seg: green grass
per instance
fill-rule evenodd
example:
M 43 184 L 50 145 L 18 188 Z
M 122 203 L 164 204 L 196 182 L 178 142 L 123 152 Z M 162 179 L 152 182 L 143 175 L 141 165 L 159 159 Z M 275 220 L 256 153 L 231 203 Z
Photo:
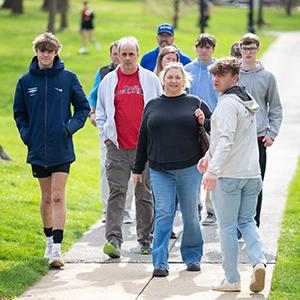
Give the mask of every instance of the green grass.
M 26 150 L 20 139 L 12 117 L 12 106 L 15 87 L 18 77 L 27 71 L 29 62 L 32 56 L 31 43 L 34 37 L 45 30 L 47 21 L 47 14 L 40 11 L 41 1 L 25 0 L 25 14 L 20 16 L 11 16 L 10 11 L 0 10 L 0 142 L 12 158 L 12 162 L 0 162 L 0 297 L 12 298 L 21 293 L 29 286 L 40 278 L 48 270 L 46 262 L 41 259 L 44 249 L 41 221 L 39 213 L 39 191 L 37 183 L 32 177 L 30 167 L 25 164 Z M 78 55 L 77 51 L 80 46 L 79 21 L 81 0 L 72 0 L 70 9 L 68 30 L 56 34 L 63 44 L 62 57 L 67 67 L 77 73 L 86 93 L 90 90 L 97 67 L 108 63 L 108 46 L 110 42 L 124 36 L 132 35 L 138 38 L 143 53 L 156 47 L 155 39 L 157 24 L 164 22 L 171 22 L 171 10 L 168 6 L 156 11 L 141 5 L 139 1 L 112 1 L 95 0 L 90 2 L 96 13 L 96 24 L 95 35 L 102 45 L 102 52 L 97 52 L 90 47 L 89 55 Z M 77 161 L 72 165 L 67 194 L 68 217 L 63 250 L 68 248 L 99 218 L 101 211 L 99 184 L 99 150 L 97 130 L 87 123 L 84 129 L 75 135 L 75 142 Z M 243 8 L 217 7 L 213 11 L 209 31 L 217 37 L 216 57 L 227 55 L 231 44 L 242 36 L 246 31 L 246 22 L 247 10 Z M 196 7 L 183 9 L 176 35 L 176 43 L 183 52 L 194 58 L 193 43 L 199 32 L 196 26 L 198 16 Z M 296 12 L 291 18 L 287 18 L 282 9 L 265 9 L 266 20 L 269 24 L 265 29 L 272 30 L 300 30 L 299 18 L 300 12 Z M 275 38 L 264 31 L 261 35 L 262 45 L 262 54 Z
M 300 222 L 299 218 L 300 212 L 300 159 L 299 159 L 297 168 L 295 172 L 294 177 L 289 186 L 288 196 L 283 220 L 279 242 L 278 258 L 273 275 L 271 291 L 269 298 L 269 300 L 290 300 L 299 299 L 300 291 Z

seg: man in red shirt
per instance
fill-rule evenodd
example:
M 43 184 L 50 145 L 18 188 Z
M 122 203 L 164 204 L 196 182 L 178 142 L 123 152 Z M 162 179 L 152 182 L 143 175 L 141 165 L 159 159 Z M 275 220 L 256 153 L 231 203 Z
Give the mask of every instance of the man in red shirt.
M 98 98 L 96 110 L 96 120 L 97 126 L 100 130 L 101 139 L 105 142 L 107 148 L 106 169 L 107 176 L 110 192 L 107 209 L 106 220 L 106 238 L 108 242 L 105 244 L 103 252 L 112 258 L 119 258 L 121 254 L 121 245 L 123 241 L 122 232 L 122 224 L 124 212 L 126 194 L 129 180 L 134 163 L 139 131 L 144 106 L 152 99 L 162 95 L 162 90 L 161 85 L 156 75 L 137 64 L 139 56 L 139 46 L 137 40 L 133 37 L 127 37 L 120 40 L 118 46 L 118 51 L 120 58 L 120 65 L 106 76 L 101 83 L 98 90 Z M 137 231 L 137 236 L 141 254 L 151 254 L 151 234 L 153 227 L 153 206 L 151 196 L 149 180 L 146 171 L 143 177 L 143 182 L 137 184 L 135 188 Z

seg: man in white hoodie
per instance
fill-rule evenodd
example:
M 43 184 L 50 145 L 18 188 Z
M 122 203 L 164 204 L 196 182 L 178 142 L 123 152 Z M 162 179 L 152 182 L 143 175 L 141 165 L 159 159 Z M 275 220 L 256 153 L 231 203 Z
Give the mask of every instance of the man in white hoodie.
M 262 179 L 264 179 L 267 157 L 266 149 L 272 145 L 279 132 L 282 120 L 282 107 L 277 87 L 276 80 L 273 74 L 264 68 L 261 62 L 257 60 L 257 54 L 259 50 L 260 43 L 259 36 L 249 33 L 242 37 L 240 44 L 240 48 L 242 59 L 238 86 L 244 86 L 249 93 L 254 97 L 260 107 L 260 111 L 256 114 L 257 128 L 257 134 L 259 153 L 259 160 Z M 257 203 L 255 220 L 258 228 L 260 224 L 260 215 L 262 203 L 262 192 L 260 192 Z
M 162 94 L 162 88 L 158 77 L 153 73 L 143 68 L 137 64 L 139 53 L 139 46 L 137 40 L 133 37 L 126 37 L 119 40 L 118 47 L 118 51 L 120 59 L 120 64 L 116 69 L 105 76 L 98 89 L 98 98 L 96 109 L 96 122 L 97 126 L 100 130 L 101 139 L 105 144 L 107 148 L 106 165 L 106 172 L 109 188 L 109 196 L 107 206 L 105 234 L 107 241 L 103 249 L 104 253 L 113 258 L 119 258 L 121 254 L 121 245 L 123 241 L 122 231 L 122 227 L 125 205 L 125 200 L 132 168 L 135 162 L 135 157 L 139 131 L 143 111 L 146 104 L 152 99 Z M 151 254 L 151 233 L 153 229 L 153 205 L 151 197 L 150 186 L 147 171 L 143 171 L 143 183 L 138 183 L 135 187 L 136 220 L 137 224 L 137 237 L 141 254 Z
M 222 253 L 223 266 L 225 277 L 220 284 L 212 287 L 213 290 L 228 292 L 241 291 L 240 275 L 238 271 L 238 242 L 236 232 L 237 227 L 241 232 L 245 241 L 247 251 L 253 267 L 253 273 L 250 288 L 251 292 L 261 292 L 264 288 L 266 259 L 263 252 L 260 234 L 254 219 L 257 200 L 257 196 L 261 190 L 262 182 L 260 172 L 256 132 L 256 120 L 255 115 L 259 108 L 255 100 L 241 87 L 236 86 L 239 76 L 239 61 L 234 57 L 218 59 L 210 68 L 213 78 L 214 89 L 220 93 L 217 106 L 214 111 L 211 118 L 211 141 L 209 149 L 206 154 L 198 163 L 199 172 L 206 172 L 203 178 L 203 184 L 205 189 L 212 192 L 212 201 L 219 229 L 219 237 Z

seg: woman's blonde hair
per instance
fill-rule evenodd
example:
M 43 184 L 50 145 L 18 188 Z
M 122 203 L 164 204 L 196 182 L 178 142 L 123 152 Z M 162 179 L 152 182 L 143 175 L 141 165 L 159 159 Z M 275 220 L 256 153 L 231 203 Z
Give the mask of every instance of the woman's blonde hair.
M 156 65 L 154 71 L 154 73 L 158 76 L 162 70 L 163 69 L 162 64 L 162 60 L 164 56 L 170 53 L 172 53 L 176 54 L 177 60 L 178 63 L 180 60 L 179 56 L 178 51 L 174 46 L 166 46 L 161 49 L 160 50 L 157 59 Z
M 191 77 L 190 73 L 186 72 L 182 64 L 178 62 L 174 62 L 170 63 L 163 69 L 159 75 L 161 83 L 164 87 L 164 80 L 166 75 L 169 70 L 174 69 L 178 69 L 181 71 L 183 78 L 184 82 L 184 86 L 183 88 L 185 89 L 190 87 L 190 83 Z

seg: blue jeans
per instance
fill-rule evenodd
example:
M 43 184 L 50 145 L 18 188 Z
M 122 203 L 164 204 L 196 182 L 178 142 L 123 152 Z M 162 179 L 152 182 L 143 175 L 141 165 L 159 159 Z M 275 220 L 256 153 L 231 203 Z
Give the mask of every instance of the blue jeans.
M 197 209 L 199 193 L 199 188 L 202 177 L 195 166 L 182 169 L 163 171 L 157 171 L 150 168 L 150 177 L 154 199 L 155 218 L 153 250 L 152 249 L 153 264 L 155 268 L 163 268 L 168 269 L 168 259 L 169 255 L 168 250 L 169 240 L 171 233 L 176 210 L 177 202 L 179 203 L 179 207 L 182 214 L 183 226 L 183 232 L 181 246 L 181 254 L 183 262 L 187 264 L 192 263 L 200 263 L 203 252 L 203 241 L 200 229 L 198 213 Z
M 256 212 L 257 197 L 262 187 L 262 182 L 261 178 L 242 179 L 232 178 L 219 178 L 215 189 L 212 193 L 212 202 L 217 218 L 219 230 L 219 238 L 222 252 L 223 268 L 225 272 L 225 278 L 230 282 L 240 282 L 240 275 L 238 271 L 238 251 L 237 228 L 241 231 L 252 266 L 261 263 L 267 264 L 263 251 L 262 240 L 254 219 Z

